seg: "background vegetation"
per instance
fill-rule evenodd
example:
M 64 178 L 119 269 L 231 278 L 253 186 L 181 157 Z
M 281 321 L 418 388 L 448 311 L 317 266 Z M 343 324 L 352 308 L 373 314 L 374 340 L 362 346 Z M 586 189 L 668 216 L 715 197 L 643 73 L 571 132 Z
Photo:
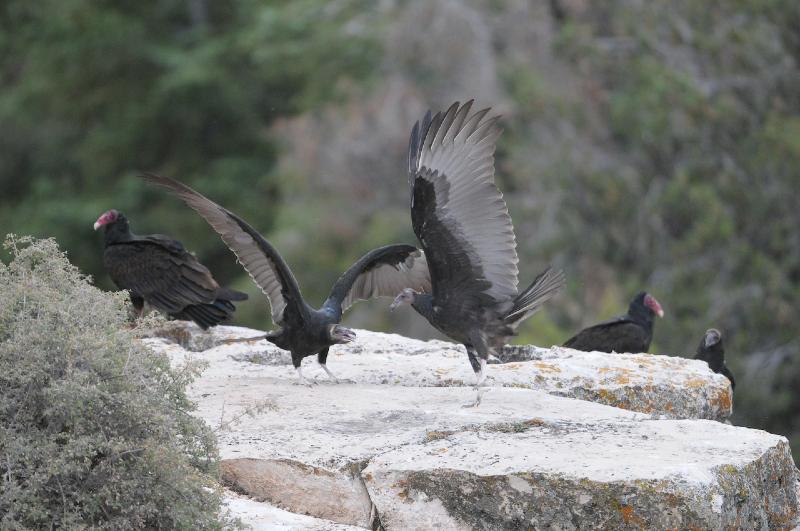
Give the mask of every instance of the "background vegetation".
M 137 232 L 164 232 L 184 240 L 221 279 L 255 295 L 237 314 L 237 323 L 267 328 L 266 308 L 228 252 L 200 219 L 175 201 L 143 186 L 134 176 L 140 170 L 156 171 L 187 181 L 252 222 L 285 253 L 310 299 L 320 301 L 341 270 L 368 247 L 395 241 L 414 241 L 409 227 L 403 161 L 409 127 L 427 110 L 474 97 L 502 113 L 505 130 L 497 155 L 498 178 L 515 221 L 524 283 L 550 262 L 566 269 L 569 289 L 526 325 L 519 341 L 560 344 L 578 328 L 623 311 L 633 293 L 646 288 L 660 299 L 668 315 L 656 324 L 654 352 L 691 355 L 707 327 L 722 329 L 731 366 L 737 375 L 736 422 L 792 436 L 794 451 L 800 450 L 800 338 L 800 70 L 800 3 L 788 0 L 676 1 L 497 0 L 359 1 L 158 0 L 151 2 L 67 0 L 8 0 L 0 14 L 0 231 L 56 237 L 77 264 L 104 288 L 112 288 L 100 265 L 101 238 L 89 228 L 99 213 L 113 206 L 127 212 Z M 350 324 L 432 338 L 432 330 L 409 312 L 388 316 L 383 302 L 360 305 L 347 319 Z
M 157 354 L 136 341 L 127 325 L 128 311 L 124 296 L 102 292 L 89 284 L 51 240 L 9 239 L 6 244 L 13 257 L 9 265 L 0 262 L 0 405 L 0 529 L 221 529 L 221 488 L 211 479 L 218 459 L 214 436 L 202 420 L 191 415 L 193 406 L 184 393 L 197 368 L 172 369 L 165 354 Z

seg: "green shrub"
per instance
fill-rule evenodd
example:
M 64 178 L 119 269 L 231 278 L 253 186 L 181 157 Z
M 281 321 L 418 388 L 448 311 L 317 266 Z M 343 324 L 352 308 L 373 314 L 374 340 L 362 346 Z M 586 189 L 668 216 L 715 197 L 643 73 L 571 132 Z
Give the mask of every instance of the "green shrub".
M 12 257 L 10 264 L 0 263 L 0 514 L 0 528 L 210 529 L 223 528 L 221 492 L 212 477 L 218 458 L 213 434 L 202 421 L 189 415 L 194 406 L 186 397 L 185 388 L 198 371 L 197 366 L 173 371 L 164 355 L 154 353 L 135 340 L 136 331 L 128 328 L 125 293 L 108 294 L 97 289 L 67 259 L 53 240 L 8 237 L 5 245 Z

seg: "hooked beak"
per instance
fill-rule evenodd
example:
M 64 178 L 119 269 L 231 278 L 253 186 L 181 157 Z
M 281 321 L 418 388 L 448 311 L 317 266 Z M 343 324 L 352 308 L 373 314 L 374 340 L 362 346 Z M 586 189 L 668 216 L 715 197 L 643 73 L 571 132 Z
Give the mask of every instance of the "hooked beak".
M 663 318 L 664 316 L 664 312 L 659 302 L 655 298 L 648 294 L 645 299 L 645 305 L 649 307 L 658 317 Z
M 399 296 L 391 303 L 390 307 L 390 311 L 393 312 L 396 308 L 402 304 L 401 297 Z
M 97 221 L 93 224 L 93 228 L 95 231 L 99 229 L 102 225 L 99 221 Z
M 704 344 L 707 349 L 720 341 L 720 334 L 715 330 L 710 330 L 705 334 Z
M 341 335 L 341 336 L 345 343 L 349 343 L 355 341 L 356 337 L 356 336 L 355 332 L 349 329 L 346 329 Z

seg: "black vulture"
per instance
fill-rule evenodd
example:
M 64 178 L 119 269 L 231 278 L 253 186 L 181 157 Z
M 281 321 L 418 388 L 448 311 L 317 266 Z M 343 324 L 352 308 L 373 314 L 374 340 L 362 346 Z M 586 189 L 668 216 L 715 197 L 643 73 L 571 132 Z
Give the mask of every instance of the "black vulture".
M 103 263 L 112 280 L 118 287 L 129 291 L 131 300 L 138 316 L 143 311 L 144 302 L 176 319 L 193 321 L 205 330 L 229 319 L 236 309 L 231 301 L 247 300 L 247 294 L 219 286 L 207 268 L 185 249 L 181 242 L 159 234 L 137 236 L 131 232 L 127 217 L 116 210 L 109 210 L 101 215 L 94 224 L 94 230 L 104 227 L 104 247 Z
M 735 381 L 731 372 L 725 364 L 724 351 L 721 332 L 713 328 L 707 330 L 699 345 L 694 359 L 702 360 L 708 363 L 710 369 L 716 373 L 722 374 L 728 378 L 731 384 L 731 390 L 735 389 Z
M 645 292 L 639 292 L 630 303 L 627 314 L 595 325 L 584 329 L 564 343 L 565 347 L 588 352 L 596 351 L 610 353 L 644 353 L 648 351 L 652 339 L 655 316 L 663 317 L 664 313 L 662 307 L 653 296 Z
M 311 307 L 302 297 L 299 286 L 288 266 L 274 247 L 243 219 L 176 180 L 147 173 L 143 178 L 149 182 L 166 188 L 202 216 L 220 236 L 270 302 L 272 319 L 279 329 L 268 333 L 263 337 L 277 346 L 290 352 L 301 384 L 308 385 L 301 371 L 302 358 L 316 354 L 319 363 L 334 382 L 339 382 L 325 365 L 330 345 L 352 342 L 355 336 L 353 331 L 339 324 L 343 313 L 356 301 L 375 297 L 395 295 L 399 290 L 409 287 L 423 291 L 430 291 L 430 277 L 424 254 L 412 245 L 396 244 L 374 249 L 355 262 L 334 284 L 328 297 L 318 311 Z
M 489 108 L 470 114 L 472 100 L 462 105 L 455 103 L 445 112 L 432 116 L 429 110 L 422 122 L 414 125 L 410 138 L 408 158 L 412 227 L 422 245 L 430 271 L 432 290 L 429 294 L 405 288 L 395 299 L 392 309 L 403 303 L 409 304 L 439 331 L 464 345 L 479 387 L 485 379 L 485 366 L 490 352 L 503 346 L 516 332 L 517 326 L 564 286 L 564 274 L 548 269 L 540 274 L 529 287 L 520 292 L 518 288 L 518 261 L 515 235 L 506 204 L 494 181 L 494 159 L 495 143 L 500 133 L 496 117 L 485 119 Z

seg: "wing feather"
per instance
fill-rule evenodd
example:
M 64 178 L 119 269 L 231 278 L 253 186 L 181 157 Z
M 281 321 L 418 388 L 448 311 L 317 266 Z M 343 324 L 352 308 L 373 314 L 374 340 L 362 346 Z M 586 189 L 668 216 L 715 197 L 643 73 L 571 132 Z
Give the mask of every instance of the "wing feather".
M 427 293 L 431 291 L 430 274 L 424 253 L 414 246 L 399 244 L 374 249 L 365 255 L 350 267 L 337 281 L 332 290 L 328 300 L 341 305 L 341 311 L 345 311 L 357 301 L 384 296 L 395 296 L 405 288 L 411 288 L 418 292 Z
M 501 131 L 497 125 L 498 117 L 485 119 L 490 109 L 484 109 L 470 114 L 472 101 L 460 105 L 456 102 L 447 111 L 431 116 L 430 112 L 413 128 L 409 144 L 409 166 L 412 201 L 412 225 L 425 250 L 432 277 L 434 296 L 439 299 L 456 290 L 477 290 L 498 302 L 512 300 L 518 293 L 518 260 L 513 226 L 504 199 L 494 182 L 494 149 Z
M 223 241 L 236 256 L 241 264 L 269 300 L 273 322 L 279 325 L 283 323 L 285 311 L 289 305 L 300 314 L 304 314 L 304 307 L 298 284 L 288 266 L 273 246 L 248 224 L 236 215 L 180 182 L 173 179 L 152 174 L 146 174 L 141 177 L 150 183 L 166 188 L 202 216 L 219 235 Z

